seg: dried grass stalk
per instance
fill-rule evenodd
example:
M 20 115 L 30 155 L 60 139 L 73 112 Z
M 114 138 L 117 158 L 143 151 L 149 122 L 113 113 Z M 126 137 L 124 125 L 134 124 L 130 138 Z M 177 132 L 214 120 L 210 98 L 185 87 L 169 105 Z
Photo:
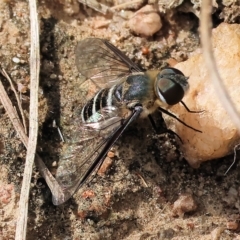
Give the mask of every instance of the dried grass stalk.
M 25 134 L 27 134 L 26 120 L 25 117 L 24 113 L 22 108 L 20 99 L 14 86 L 11 79 L 5 70 L 6 69 L 0 68 L 0 71 L 4 77 L 8 80 L 11 86 L 11 88 L 15 95 L 18 105 L 21 115 L 23 123 Z
M 211 78 L 215 88 L 215 90 L 218 96 L 224 107 L 230 116 L 232 120 L 235 124 L 237 128 L 239 133 L 240 133 L 240 117 L 238 112 L 227 91 L 218 71 L 216 63 L 214 56 L 211 42 L 212 24 L 211 16 L 212 10 L 212 1 L 210 0 L 203 0 L 202 3 L 201 9 L 200 24 L 201 42 L 202 44 L 203 54 L 210 77 Z
M 30 186 L 32 174 L 32 170 L 35 157 L 37 141 L 38 131 L 38 96 L 39 74 L 40 67 L 39 34 L 38 18 L 37 9 L 37 5 L 35 0 L 31 0 L 33 1 L 29 1 L 30 18 L 31 30 L 31 40 L 30 63 L 30 107 L 29 116 L 30 116 L 29 123 L 29 138 L 27 148 L 27 153 L 22 186 L 21 191 L 17 223 L 15 238 L 17 240 L 22 240 L 26 239 L 27 221 L 28 209 L 28 205 Z

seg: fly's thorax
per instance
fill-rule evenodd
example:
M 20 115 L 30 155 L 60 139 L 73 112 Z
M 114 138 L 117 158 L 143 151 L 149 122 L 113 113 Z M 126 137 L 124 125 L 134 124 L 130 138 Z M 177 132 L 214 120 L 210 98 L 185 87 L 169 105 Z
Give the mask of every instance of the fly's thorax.
M 159 101 L 158 102 L 161 106 L 164 105 L 174 105 L 180 102 L 183 98 L 187 91 L 189 87 L 189 85 L 187 81 L 188 78 L 184 76 L 182 72 L 180 70 L 172 68 L 166 68 L 162 70 L 156 75 L 154 86 L 154 90 L 157 97 Z
M 148 76 L 144 74 L 140 74 L 136 75 L 130 75 L 122 85 L 122 92 L 123 96 L 122 100 L 131 104 L 131 102 L 138 102 L 139 104 L 143 104 L 144 102 L 154 98 L 154 90 L 153 86 L 152 81 L 150 81 Z
M 129 76 L 126 81 L 122 84 L 122 90 L 123 96 L 122 100 L 123 108 L 132 109 L 138 104 L 142 104 L 143 110 L 140 116 L 141 117 L 145 117 L 150 114 L 154 112 L 157 108 L 158 107 L 155 103 L 156 99 L 156 96 L 154 92 L 154 81 L 158 71 L 147 71 L 147 72 L 140 74 Z
M 159 70 L 147 70 L 144 74 L 146 75 L 150 82 L 151 82 L 152 86 L 154 86 L 154 83 L 156 78 L 159 73 Z

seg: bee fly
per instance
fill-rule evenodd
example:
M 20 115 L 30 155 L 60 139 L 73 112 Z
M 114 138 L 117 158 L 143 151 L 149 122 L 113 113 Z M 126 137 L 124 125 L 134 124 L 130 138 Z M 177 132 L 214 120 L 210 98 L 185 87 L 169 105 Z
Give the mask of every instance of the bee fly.
M 56 178 L 62 189 L 64 194 L 60 196 L 53 195 L 53 204 L 58 205 L 64 203 L 97 171 L 103 162 L 107 153 L 128 126 L 135 120 L 140 117 L 148 117 L 155 126 L 150 114 L 158 109 L 162 112 L 167 114 L 175 118 L 185 125 L 197 131 L 200 131 L 187 125 L 175 116 L 166 110 L 181 101 L 187 110 L 191 112 L 182 101 L 183 98 L 189 87 L 187 79 L 182 72 L 174 68 L 169 67 L 161 70 L 144 71 L 130 60 L 127 56 L 109 42 L 107 40 L 94 38 L 89 38 L 79 42 L 76 48 L 76 64 L 79 72 L 93 83 L 98 89 L 93 98 L 85 104 L 75 120 L 78 127 L 74 132 L 70 143 L 66 144 L 61 157 L 57 171 Z

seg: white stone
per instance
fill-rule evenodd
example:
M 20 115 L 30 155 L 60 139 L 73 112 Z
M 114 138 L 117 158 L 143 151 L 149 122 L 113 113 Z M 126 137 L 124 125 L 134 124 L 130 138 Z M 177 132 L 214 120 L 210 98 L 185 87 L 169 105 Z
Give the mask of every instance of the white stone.
M 15 57 L 13 57 L 12 60 L 14 63 L 20 63 L 21 60 L 19 58 Z
M 177 113 L 179 118 L 189 125 L 202 131 L 202 133 L 196 132 L 182 125 L 182 124 L 174 120 L 175 131 L 182 139 L 184 143 L 181 148 L 186 159 L 193 166 L 198 167 L 201 162 L 222 157 L 233 152 L 233 148 L 239 140 L 237 130 L 221 103 L 216 94 L 215 89 L 209 77 L 202 54 L 198 52 L 186 61 L 178 64 L 175 67 L 181 70 L 187 76 L 189 76 L 190 89 L 183 100 L 191 110 L 204 110 L 205 112 L 197 114 L 192 113 L 188 113 L 182 105 L 174 106 L 171 111 Z M 226 87 L 234 102 L 236 107 L 240 111 L 240 25 L 234 24 L 230 25 L 223 22 L 220 26 L 213 30 L 212 41 L 215 57 L 221 77 L 226 85 Z
M 146 5 L 134 14 L 133 17 L 131 17 L 128 23 L 129 26 L 131 30 L 137 34 L 142 35 L 147 37 L 152 35 L 161 29 L 162 25 L 161 19 L 155 8 L 151 5 Z

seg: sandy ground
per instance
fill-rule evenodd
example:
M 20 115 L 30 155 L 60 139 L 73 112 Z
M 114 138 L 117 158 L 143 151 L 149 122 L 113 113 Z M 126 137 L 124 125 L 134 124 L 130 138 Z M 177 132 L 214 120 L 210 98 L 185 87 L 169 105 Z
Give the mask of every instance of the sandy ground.
M 138 121 L 126 130 L 114 147 L 115 155 L 109 169 L 100 176 L 96 175 L 90 184 L 84 186 L 66 203 L 57 207 L 52 204 L 50 191 L 36 168 L 34 168 L 30 195 L 27 239 L 175 239 L 240 239 L 239 228 L 239 163 L 235 165 L 225 177 L 224 174 L 233 156 L 205 163 L 198 169 L 191 168 L 180 154 L 174 136 L 170 134 L 156 135 L 147 119 Z M 72 2 L 42 1 L 39 5 L 39 17 L 41 32 L 41 72 L 39 98 L 39 129 L 38 152 L 54 175 L 62 145 L 57 129 L 53 125 L 54 119 L 66 137 L 71 128 L 73 109 L 82 105 L 83 91 L 80 87 L 79 74 L 75 66 L 75 54 L 74 49 L 78 41 L 87 37 L 98 37 L 110 40 L 134 61 L 146 68 L 160 68 L 168 64 L 173 65 L 189 58 L 193 51 L 199 48 L 198 19 L 193 13 L 184 13 L 174 9 L 162 15 L 163 28 L 153 36 L 146 38 L 132 33 L 127 26 L 125 17 L 136 11 L 131 9 L 124 12 L 124 17 L 118 12 L 106 17 L 95 11 Z M 0 62 L 12 78 L 21 96 L 23 108 L 27 117 L 29 102 L 29 27 L 28 3 L 24 1 L 6 1 L 0 0 Z M 17 210 L 23 174 L 26 151 L 19 139 L 1 104 L 0 107 L 0 225 L 0 239 L 14 239 Z M 230 22 L 235 19 L 230 6 L 220 10 L 223 19 Z M 0 77 L 15 107 L 16 101 L 6 80 Z M 220 21 L 215 15 L 215 27 Z M 147 56 L 143 47 L 149 48 Z M 158 119 L 157 113 L 154 117 Z

